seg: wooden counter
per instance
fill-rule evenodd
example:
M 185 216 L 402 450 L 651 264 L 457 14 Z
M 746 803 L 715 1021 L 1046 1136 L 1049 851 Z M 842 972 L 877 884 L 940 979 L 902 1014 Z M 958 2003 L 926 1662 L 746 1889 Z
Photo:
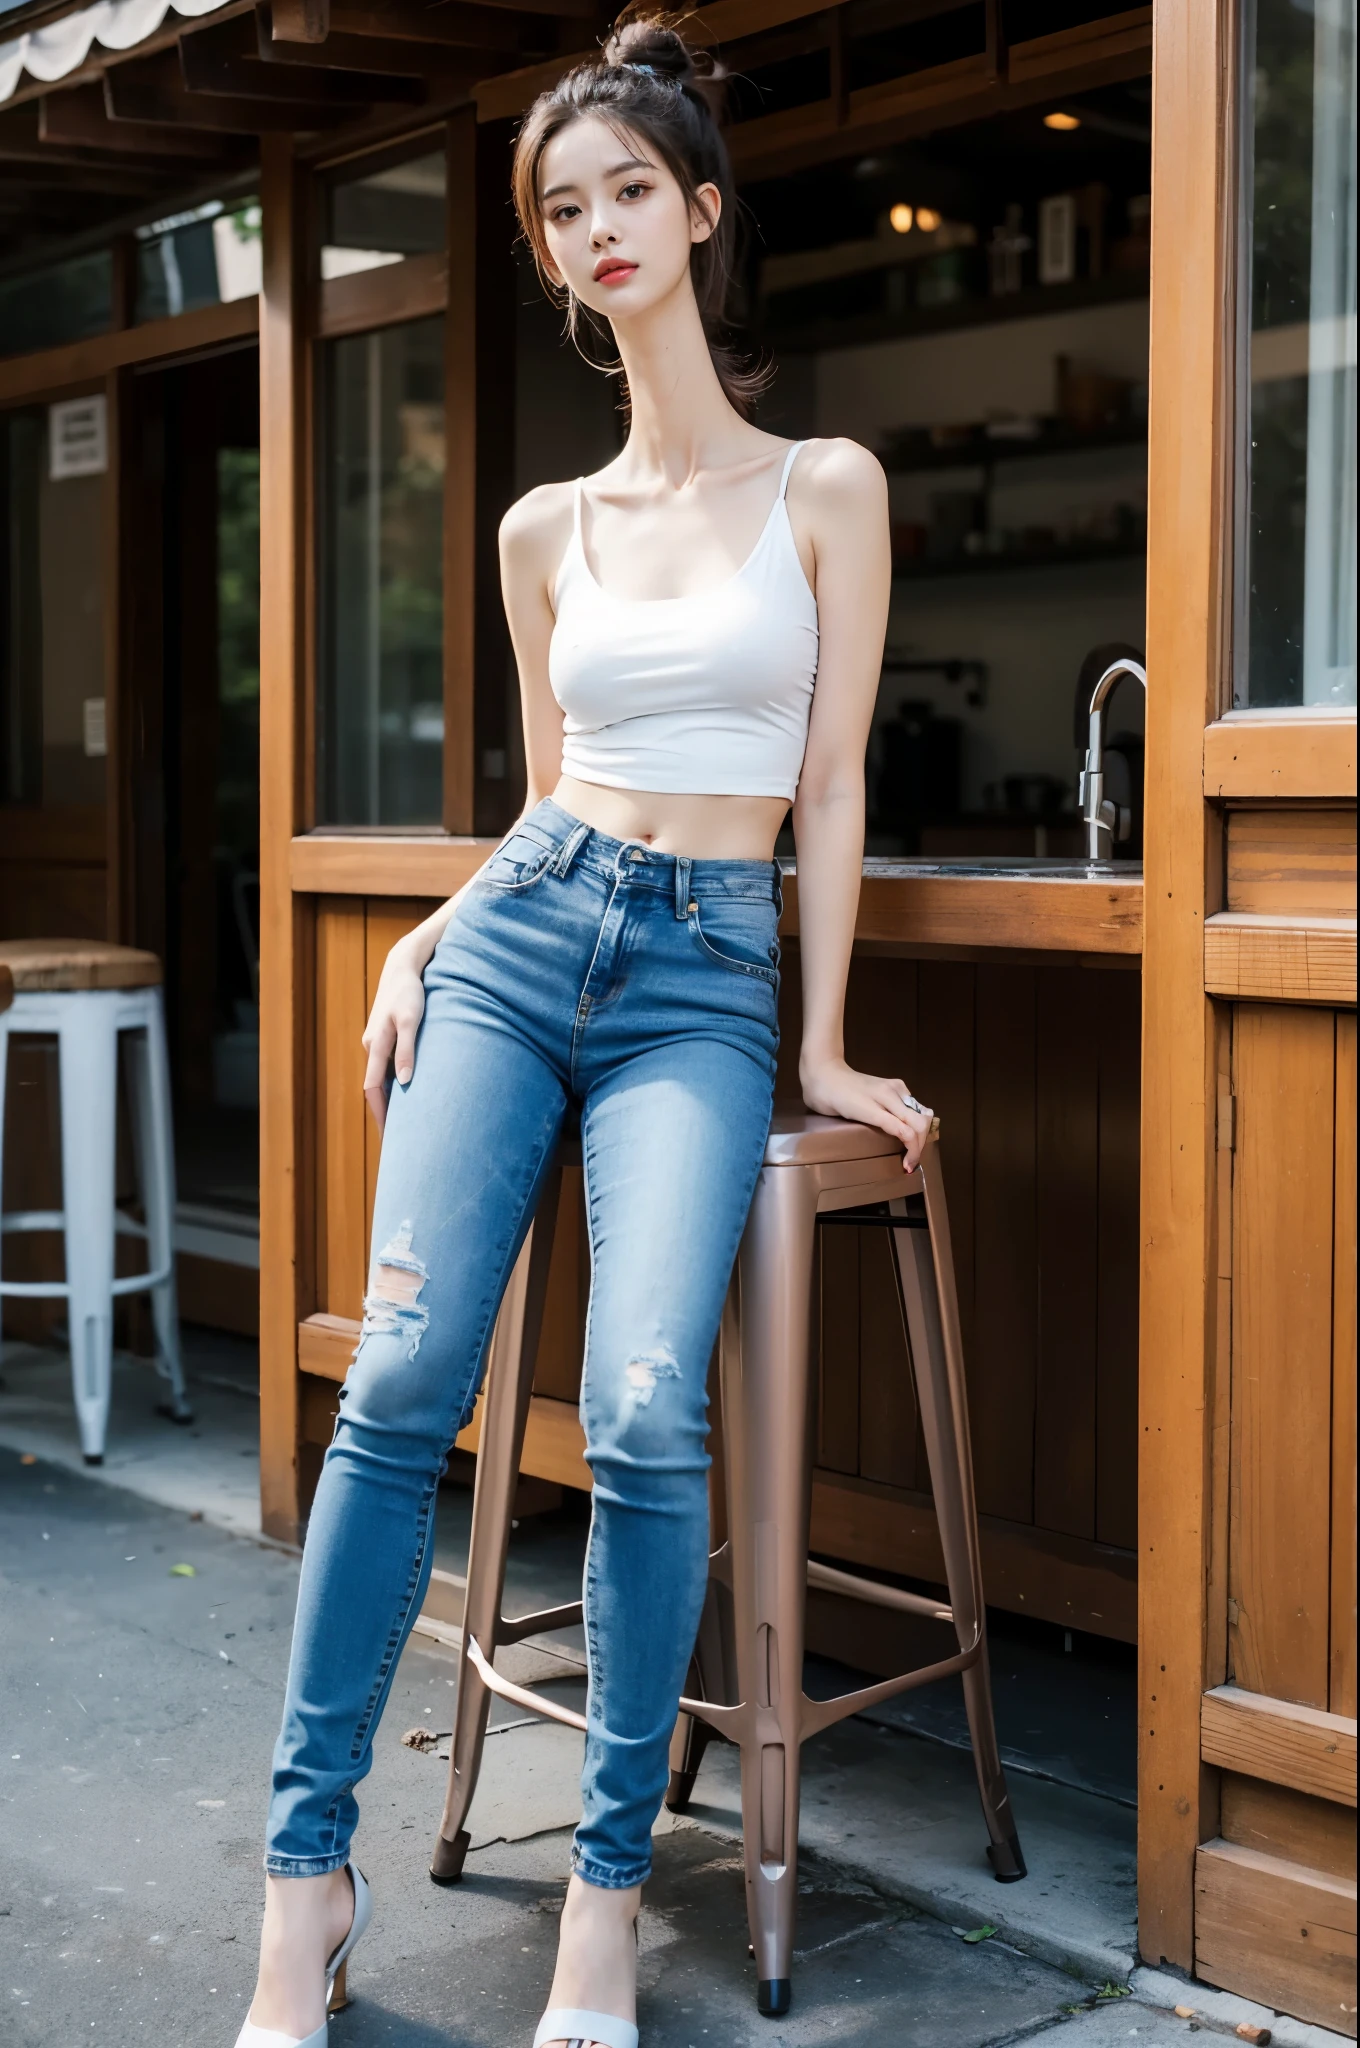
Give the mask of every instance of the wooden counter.
M 872 857 L 864 861 L 856 943 L 922 955 L 934 949 L 1139 956 L 1142 942 L 1142 878 L 1135 864 L 1117 862 L 1097 871 L 1068 861 L 989 863 L 911 861 Z M 291 875 L 294 892 L 334 896 L 444 898 L 463 886 L 499 841 L 437 834 L 403 835 L 313 833 L 292 840 Z M 784 861 L 786 907 L 780 935 L 796 938 L 798 927 L 796 861 Z
M 866 859 L 846 1005 L 846 1056 L 862 1071 L 902 1077 L 939 1111 L 971 1399 L 973 1443 L 989 1599 L 1018 1613 L 1130 1641 L 1136 1634 L 1135 1536 L 1141 876 L 1127 864 L 1093 872 L 1074 862 L 952 863 Z M 304 1493 L 314 1480 L 357 1335 L 379 1146 L 362 1102 L 360 1032 L 389 945 L 480 867 L 496 840 L 319 833 L 292 841 L 292 882 L 299 908 L 314 925 L 317 967 L 314 1309 L 298 1327 Z M 891 1267 L 881 1232 L 826 1232 L 821 1271 L 820 1391 L 812 1541 L 824 1556 L 925 1579 L 940 1577 L 938 1539 Z M 579 1176 L 564 1206 L 524 1457 L 524 1470 L 563 1485 L 589 1485 L 576 1410 L 589 1270 Z M 796 1098 L 801 1019 L 796 864 L 786 862 L 779 1097 Z M 848 1633 L 832 1602 L 817 1627 L 820 1646 L 864 1665 L 897 1654 L 871 1610 Z

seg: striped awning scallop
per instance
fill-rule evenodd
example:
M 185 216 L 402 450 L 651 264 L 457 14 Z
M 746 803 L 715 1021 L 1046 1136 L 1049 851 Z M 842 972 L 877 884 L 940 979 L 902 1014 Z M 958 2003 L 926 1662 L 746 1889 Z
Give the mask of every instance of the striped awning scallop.
M 102 0 L 44 27 L 0 44 L 0 103 L 14 95 L 25 72 L 36 81 L 52 84 L 84 66 L 93 43 L 112 51 L 129 51 L 154 34 L 172 8 L 179 15 L 191 18 L 207 15 L 227 4 L 227 0 Z

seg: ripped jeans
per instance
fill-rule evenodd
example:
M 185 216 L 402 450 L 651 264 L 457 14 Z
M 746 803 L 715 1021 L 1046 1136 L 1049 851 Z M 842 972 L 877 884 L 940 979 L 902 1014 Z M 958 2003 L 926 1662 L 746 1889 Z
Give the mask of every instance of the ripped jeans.
M 345 1864 L 358 1814 L 355 1789 L 371 1767 L 374 1734 L 429 1576 L 436 1491 L 451 1443 L 472 1415 L 498 1307 L 570 1104 L 579 1107 L 592 1274 L 581 1405 L 594 1490 L 584 1589 L 589 1674 L 581 1820 L 573 1842 L 572 1869 L 596 1886 L 631 1888 L 650 1872 L 650 1836 L 667 1780 L 668 1746 L 705 1595 L 708 1547 L 706 1374 L 770 1124 L 777 1045 L 779 873 L 775 862 L 685 859 L 605 836 L 545 798 L 499 849 L 460 903 L 425 973 L 426 1005 L 411 1082 L 393 1088 L 379 1171 L 364 1325 L 316 1492 L 304 1552 L 283 1724 L 275 1752 L 265 1869 L 281 1876 L 321 1875 Z

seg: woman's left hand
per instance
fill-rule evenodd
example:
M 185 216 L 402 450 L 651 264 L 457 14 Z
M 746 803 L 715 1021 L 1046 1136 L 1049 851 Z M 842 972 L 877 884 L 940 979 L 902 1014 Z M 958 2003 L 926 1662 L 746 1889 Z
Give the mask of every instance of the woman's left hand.
M 805 1106 L 814 1113 L 835 1116 L 881 1128 L 904 1144 L 904 1171 L 914 1172 L 931 1131 L 933 1113 L 928 1107 L 918 1112 L 907 1107 L 903 1098 L 910 1092 L 902 1079 L 886 1079 L 857 1072 L 841 1059 L 802 1069 L 800 1080 Z

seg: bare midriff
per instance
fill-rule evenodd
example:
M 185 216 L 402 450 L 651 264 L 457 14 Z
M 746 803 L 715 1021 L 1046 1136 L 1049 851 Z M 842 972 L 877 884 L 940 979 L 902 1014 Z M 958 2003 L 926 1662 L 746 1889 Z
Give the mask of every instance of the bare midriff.
M 564 809 L 606 835 L 622 840 L 639 840 L 661 852 L 697 859 L 770 860 L 790 804 L 781 797 L 643 791 L 601 786 L 563 774 L 553 791 L 553 799 Z

